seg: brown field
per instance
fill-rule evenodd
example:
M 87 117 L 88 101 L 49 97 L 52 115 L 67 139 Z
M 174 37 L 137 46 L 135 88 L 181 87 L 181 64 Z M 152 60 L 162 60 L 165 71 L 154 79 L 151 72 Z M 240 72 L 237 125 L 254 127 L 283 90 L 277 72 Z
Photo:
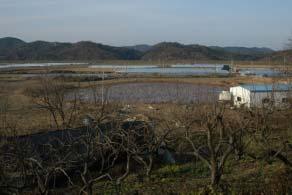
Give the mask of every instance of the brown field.
M 226 88 L 244 83 L 264 83 L 287 82 L 290 78 L 276 78 L 247 76 L 205 77 L 167 77 L 134 75 L 130 77 L 115 77 L 108 80 L 90 81 L 85 81 L 80 78 L 57 77 L 53 78 L 23 77 L 22 74 L 63 72 L 86 73 L 95 73 L 95 69 L 73 66 L 75 67 L 33 68 L 23 68 L 10 72 L 0 72 L 0 136 L 29 135 L 39 133 L 53 132 L 65 128 L 81 128 L 84 116 L 89 115 L 101 120 L 100 124 L 106 124 L 112 121 L 119 122 L 132 121 L 142 121 L 148 123 L 155 122 L 157 135 L 163 136 L 164 141 L 170 149 L 174 151 L 180 161 L 175 164 L 166 164 L 154 161 L 153 169 L 150 175 L 144 176 L 144 165 L 134 162 L 129 169 L 129 173 L 117 190 L 117 180 L 98 179 L 83 192 L 93 190 L 93 194 L 114 194 L 118 193 L 127 194 L 170 194 L 175 193 L 216 194 L 210 186 L 210 178 L 211 170 L 205 163 L 194 156 L 190 157 L 192 150 L 190 144 L 184 141 L 184 136 L 192 133 L 191 141 L 195 144 L 202 144 L 206 147 L 205 137 L 202 136 L 211 124 L 207 123 L 210 118 L 206 117 L 205 113 L 216 114 L 211 104 L 187 104 L 170 102 L 162 103 L 151 103 L 136 102 L 132 104 L 116 102 L 107 104 L 103 108 L 99 102 L 82 102 L 77 99 L 65 101 L 64 106 L 66 116 L 76 109 L 76 115 L 70 125 L 57 127 L 51 113 L 46 109 L 40 109 L 34 96 L 34 92 L 44 88 L 45 84 L 52 86 L 56 83 L 61 83 L 63 87 L 52 92 L 58 96 L 64 89 L 67 94 L 73 92 L 77 89 L 91 89 L 100 88 L 103 84 L 105 88 L 123 83 L 183 83 L 196 85 L 220 87 Z M 251 110 L 230 109 L 229 105 L 224 106 L 225 126 L 231 130 L 242 130 L 248 124 L 242 137 L 247 144 L 243 154 L 238 160 L 237 153 L 231 153 L 224 166 L 224 170 L 220 183 L 220 191 L 232 194 L 289 194 L 291 190 L 291 165 L 284 160 L 291 161 L 292 154 L 291 147 L 291 109 L 285 110 L 276 110 L 265 116 L 265 111 Z M 74 183 L 68 187 L 54 187 L 47 185 L 46 188 L 53 194 L 76 194 L 88 184 L 78 177 L 71 177 Z M 126 160 L 122 158 L 122 163 L 118 162 L 108 173 L 117 178 L 125 171 Z M 41 192 L 43 186 L 39 184 L 27 189 L 27 194 L 37 194 Z M 101 175 L 97 170 L 85 172 L 85 167 L 82 171 L 88 174 L 88 178 Z M 40 172 L 42 177 L 48 176 L 41 171 L 50 171 L 51 167 L 44 166 Z M 221 145 L 221 140 L 217 140 L 218 132 L 213 141 Z M 170 128 L 172 132 L 164 136 L 162 134 Z M 58 116 L 57 120 L 60 124 L 65 121 Z M 53 160 L 52 166 L 63 166 L 57 163 Z M 270 155 L 269 151 L 277 151 L 277 154 Z M 250 139 L 261 135 L 261 139 Z M 35 170 L 32 164 L 28 170 Z M 64 170 L 68 162 L 64 160 L 64 165 Z M 76 100 L 77 107 L 72 108 Z M 136 93 L 129 88 L 129 93 Z M 213 122 L 218 122 L 218 115 Z M 278 158 L 280 153 L 284 159 Z M 221 152 L 226 152 L 224 146 Z M 7 168 L 9 163 L 5 163 Z M 66 183 L 64 179 L 61 183 Z M 99 143 L 98 147 L 103 144 Z

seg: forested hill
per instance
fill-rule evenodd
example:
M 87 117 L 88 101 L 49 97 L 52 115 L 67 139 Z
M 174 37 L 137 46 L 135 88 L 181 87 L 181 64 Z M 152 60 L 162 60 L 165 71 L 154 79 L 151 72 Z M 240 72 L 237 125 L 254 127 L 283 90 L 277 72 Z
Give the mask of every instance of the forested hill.
M 16 38 L 7 37 L 5 38 L 0 38 L 0 60 L 5 61 L 21 60 L 25 61 L 40 60 L 56 61 L 63 60 L 139 60 L 154 61 L 165 60 L 163 61 L 172 60 L 252 60 L 258 60 L 274 54 L 273 50 L 266 48 L 255 48 L 233 47 L 209 47 L 201 45 L 186 45 L 174 42 L 163 42 L 152 46 L 148 45 L 141 45 L 122 47 L 117 47 L 105 45 L 88 41 L 83 41 L 75 43 L 51 42 L 42 41 L 26 42 Z
M 185 45 L 178 43 L 163 42 L 156 45 L 155 45 L 143 55 L 142 59 L 145 60 L 232 60 L 230 59 L 239 60 L 254 60 L 258 59 L 258 56 L 250 54 L 243 54 L 232 52 L 226 51 L 222 49 L 215 48 L 199 45 Z
M 84 41 L 76 43 L 68 43 L 52 42 L 38 41 L 27 43 L 15 38 L 2 38 L 0 41 L 0 60 L 136 60 L 141 58 L 142 53 L 136 50 L 123 47 L 114 47 L 96 43 L 87 41 Z
M 291 64 L 292 62 L 292 49 L 288 50 L 278 51 L 265 56 L 262 60 L 274 62 L 280 62 L 284 64 L 284 62 L 288 64 Z

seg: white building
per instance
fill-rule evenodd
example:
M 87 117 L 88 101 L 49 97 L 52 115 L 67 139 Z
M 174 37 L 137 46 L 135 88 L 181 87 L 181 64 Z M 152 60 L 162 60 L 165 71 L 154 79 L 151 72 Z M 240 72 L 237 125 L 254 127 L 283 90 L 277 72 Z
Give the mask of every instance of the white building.
M 268 84 L 245 84 L 247 85 L 242 85 L 230 88 L 230 96 L 234 106 L 239 107 L 243 106 L 248 107 L 262 107 L 263 105 L 267 105 L 271 104 L 277 106 L 287 106 L 289 98 L 291 98 L 292 86 L 292 85 L 280 84 L 276 84 L 272 85 Z M 222 97 L 228 97 L 225 95 L 223 95 L 223 91 L 219 96 L 219 100 L 227 101 Z
M 219 101 L 231 101 L 232 99 L 231 93 L 228 91 L 222 91 L 219 95 Z

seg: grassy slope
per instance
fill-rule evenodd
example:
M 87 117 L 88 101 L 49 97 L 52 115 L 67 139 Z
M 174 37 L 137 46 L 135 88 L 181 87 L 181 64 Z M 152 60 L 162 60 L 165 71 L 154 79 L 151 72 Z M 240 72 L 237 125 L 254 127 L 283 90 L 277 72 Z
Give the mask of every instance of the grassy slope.
M 188 193 L 197 194 L 203 194 L 211 191 L 209 187 L 209 171 L 207 167 L 200 162 L 195 163 L 190 163 L 178 165 L 166 165 L 154 171 L 153 172 L 150 178 L 142 178 L 137 174 L 132 174 L 122 183 L 122 193 L 127 194 L 190 194 Z M 258 162 L 248 159 L 242 159 L 239 163 L 235 163 L 231 166 L 232 161 L 228 163 L 231 164 L 226 168 L 222 183 L 222 187 L 228 188 L 229 193 L 234 194 L 244 194 L 248 193 L 255 194 L 286 194 L 289 190 L 292 192 L 289 187 L 292 183 L 288 178 L 292 178 L 292 170 L 287 169 L 283 164 L 279 163 L 269 164 L 262 162 Z M 95 185 L 95 193 L 102 193 L 111 194 L 115 192 L 114 186 L 108 186 L 104 188 L 105 182 L 100 182 Z

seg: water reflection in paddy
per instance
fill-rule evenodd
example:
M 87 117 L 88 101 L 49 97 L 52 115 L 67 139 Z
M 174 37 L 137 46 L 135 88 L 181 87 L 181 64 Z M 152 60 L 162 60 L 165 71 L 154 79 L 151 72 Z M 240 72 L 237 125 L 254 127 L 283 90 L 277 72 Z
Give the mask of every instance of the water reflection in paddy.
M 148 75 L 155 74 L 160 75 L 183 76 L 199 76 L 218 75 L 225 76 L 230 75 L 229 68 L 233 68 L 229 65 L 217 64 L 177 64 L 163 67 L 156 65 L 122 65 L 124 66 L 118 65 L 98 65 L 88 66 L 91 68 L 105 68 L 111 69 L 117 73 L 126 74 L 135 74 Z M 282 71 L 277 70 L 270 68 L 240 68 L 237 73 L 243 76 L 249 75 L 260 76 L 267 76 L 271 77 L 276 76 L 281 76 L 283 75 Z M 228 69 L 225 68 L 228 67 Z
M 211 68 L 128 68 L 130 69 L 126 69 L 117 71 L 117 72 L 122 73 L 127 73 L 146 74 L 153 74 L 172 75 L 186 75 L 184 76 L 193 75 L 198 75 L 196 76 L 203 75 L 201 76 L 208 75 L 227 75 L 230 73 L 229 72 L 224 70 Z
M 15 64 L 6 64 L 0 65 L 0 69 L 16 68 L 33 67 L 43 67 L 58 66 L 62 66 L 79 65 L 85 65 L 88 63 L 83 63 L 69 62 L 66 62 L 62 63 L 31 63 Z
M 284 72 L 270 68 L 243 68 L 245 69 L 240 69 L 239 72 L 241 76 L 253 75 L 256 76 L 265 76 L 269 77 L 278 76 L 282 76 Z
M 191 65 L 186 64 L 182 65 L 173 65 L 162 67 L 155 65 L 128 65 L 130 66 L 124 65 L 125 66 L 117 65 L 98 65 L 88 66 L 91 68 L 105 68 L 112 69 L 116 72 L 118 73 L 135 74 L 149 74 L 170 75 L 187 76 L 194 75 L 198 76 L 203 75 L 201 76 L 208 75 L 228 75 L 230 71 L 223 70 L 223 65 L 201 64 L 195 64 Z
M 210 102 L 214 101 L 218 99 L 218 94 L 225 88 L 205 85 L 197 85 L 185 83 L 125 83 L 121 84 L 117 84 L 104 89 L 102 94 L 102 88 L 98 86 L 97 90 L 87 89 L 83 89 L 79 91 L 79 94 L 83 100 L 88 101 L 93 101 L 96 97 L 96 99 L 101 100 L 103 93 L 104 100 L 110 102 L 133 103 L 137 102 L 148 103 L 178 102 L 184 103 L 197 102 Z

